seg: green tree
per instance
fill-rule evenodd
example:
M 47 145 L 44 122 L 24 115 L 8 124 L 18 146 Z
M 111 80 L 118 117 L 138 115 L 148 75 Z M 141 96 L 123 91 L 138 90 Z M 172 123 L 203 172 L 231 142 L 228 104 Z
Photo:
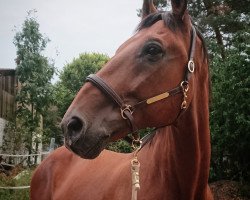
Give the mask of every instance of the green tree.
M 49 39 L 41 34 L 39 29 L 39 25 L 34 16 L 34 11 L 29 11 L 20 31 L 16 31 L 14 38 L 14 43 L 17 49 L 17 57 L 16 61 L 17 65 L 16 72 L 19 83 L 18 91 L 16 97 L 17 106 L 16 113 L 16 120 L 12 127 L 15 133 L 15 138 L 19 138 L 21 144 L 31 153 L 38 149 L 38 145 L 41 141 L 41 135 L 43 131 L 43 119 L 46 115 L 51 102 L 52 102 L 52 86 L 50 81 L 55 71 L 53 63 L 46 57 L 42 53 L 45 49 Z M 20 146 L 15 148 L 17 149 L 21 147 Z
M 190 14 L 205 36 L 207 40 L 209 47 L 213 47 L 214 40 L 217 44 L 217 48 L 209 52 L 213 55 L 219 53 L 223 60 L 228 58 L 227 52 L 228 47 L 232 45 L 232 41 L 235 36 L 241 31 L 247 31 L 249 28 L 249 14 L 248 10 L 250 9 L 250 5 L 248 1 L 243 1 L 243 0 L 235 2 L 236 1 L 228 0 L 224 1 L 220 0 L 200 0 L 196 1 L 192 1 L 189 5 Z
M 212 101 L 210 113 L 212 144 L 211 179 L 215 180 L 222 179 L 229 179 L 250 181 L 250 165 L 249 156 L 250 137 L 249 98 L 249 88 L 250 84 L 249 79 L 250 70 L 249 65 L 250 58 L 249 53 L 250 33 L 250 17 L 249 13 L 250 5 L 248 1 L 214 0 L 203 0 L 201 1 L 192 1 L 189 5 L 191 15 L 196 23 L 200 28 L 204 35 L 207 41 L 209 51 L 212 82 Z
M 70 105 L 75 96 L 84 83 L 86 78 L 89 74 L 96 73 L 109 59 L 110 58 L 106 55 L 97 53 L 84 53 L 79 55 L 79 58 L 75 58 L 72 62 L 64 66 L 64 67 L 59 77 L 60 80 L 56 83 L 55 88 L 55 94 L 56 104 L 59 110 L 59 116 L 62 117 L 65 113 Z
M 211 171 L 213 176 L 210 178 L 217 179 L 232 179 L 250 181 L 250 127 L 249 104 L 250 94 L 249 96 L 250 80 L 249 76 L 250 72 L 250 54 L 249 56 L 250 49 L 248 45 L 250 41 L 250 35 L 246 32 L 238 32 L 238 34 L 234 36 L 231 48 L 225 48 L 227 56 L 224 60 L 219 56 L 214 56 L 211 62 L 212 71 L 213 93 L 213 101 L 212 101 L 210 117 L 211 121 L 212 147 L 212 154 Z M 249 41 L 246 43 L 242 41 Z

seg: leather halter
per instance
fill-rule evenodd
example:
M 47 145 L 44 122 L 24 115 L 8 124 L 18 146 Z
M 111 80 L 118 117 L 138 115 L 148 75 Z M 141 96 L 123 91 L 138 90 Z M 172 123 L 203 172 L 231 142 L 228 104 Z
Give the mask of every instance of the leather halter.
M 195 47 L 196 37 L 196 31 L 194 26 L 192 26 L 191 37 L 191 41 L 189 53 L 189 60 L 186 66 L 186 71 L 184 77 L 179 86 L 175 87 L 175 88 L 155 96 L 141 101 L 133 105 L 126 104 L 120 96 L 102 79 L 96 75 L 94 74 L 89 75 L 86 79 L 86 81 L 90 82 L 99 89 L 117 105 L 120 109 L 122 118 L 128 121 L 131 128 L 132 133 L 133 137 L 133 142 L 138 142 L 139 138 L 138 139 L 138 135 L 134 134 L 137 130 L 136 126 L 134 122 L 133 113 L 137 107 L 142 105 L 144 104 L 148 105 L 159 101 L 179 93 L 183 93 L 183 101 L 181 107 L 181 111 L 187 108 L 187 104 L 186 100 L 187 96 L 188 86 L 191 75 L 194 71 L 195 67 L 193 58 L 194 58 Z

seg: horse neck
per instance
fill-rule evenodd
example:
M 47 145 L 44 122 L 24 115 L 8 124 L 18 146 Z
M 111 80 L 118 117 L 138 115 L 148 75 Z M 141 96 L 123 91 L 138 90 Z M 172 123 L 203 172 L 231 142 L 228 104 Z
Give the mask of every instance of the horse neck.
M 142 155 L 147 163 L 150 161 L 150 163 L 147 170 L 151 171 L 153 176 L 157 176 L 163 183 L 168 185 L 167 188 L 172 187 L 181 188 L 182 192 L 185 193 L 185 191 L 190 193 L 189 196 L 199 193 L 203 193 L 204 197 L 206 192 L 204 189 L 207 185 L 209 173 L 210 159 L 210 141 L 209 120 L 208 97 L 208 84 L 203 83 L 202 82 L 194 93 L 191 104 L 189 106 L 186 111 L 185 110 L 173 125 L 159 129 L 150 143 L 142 151 Z

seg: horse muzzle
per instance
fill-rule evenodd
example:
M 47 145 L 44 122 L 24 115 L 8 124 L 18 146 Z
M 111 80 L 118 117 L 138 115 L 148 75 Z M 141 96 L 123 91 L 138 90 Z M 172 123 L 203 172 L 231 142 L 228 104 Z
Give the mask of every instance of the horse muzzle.
M 63 120 L 61 125 L 65 138 L 65 145 L 67 149 L 68 149 L 79 156 L 86 159 L 93 159 L 97 157 L 105 147 L 107 145 L 110 135 L 104 130 L 96 130 L 92 127 L 87 127 L 87 124 L 84 119 L 82 119 L 79 117 L 74 116 L 69 119 L 65 119 Z

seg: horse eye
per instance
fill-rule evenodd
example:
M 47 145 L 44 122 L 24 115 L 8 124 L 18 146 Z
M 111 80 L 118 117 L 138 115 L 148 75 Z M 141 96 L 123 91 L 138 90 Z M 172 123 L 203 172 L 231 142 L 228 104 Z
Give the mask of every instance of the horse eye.
M 154 56 L 159 54 L 163 52 L 162 51 L 161 47 L 160 47 L 157 45 L 153 45 L 149 46 L 146 50 L 146 54 L 149 55 Z
M 142 54 L 144 56 L 150 61 L 154 62 L 158 60 L 162 57 L 163 53 L 163 50 L 161 46 L 157 43 L 148 43 L 150 44 L 146 44 L 143 49 Z

